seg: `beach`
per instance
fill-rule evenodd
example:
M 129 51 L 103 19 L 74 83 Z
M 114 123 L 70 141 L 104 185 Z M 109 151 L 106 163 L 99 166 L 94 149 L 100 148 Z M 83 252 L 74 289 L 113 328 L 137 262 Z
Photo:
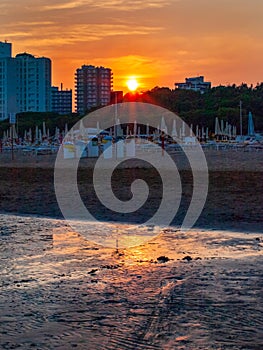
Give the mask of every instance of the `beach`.
M 204 209 L 197 223 L 190 231 L 184 232 L 178 228 L 191 197 L 192 179 L 189 167 L 180 154 L 175 154 L 183 184 L 183 195 L 182 206 L 173 224 L 166 228 L 156 227 L 154 237 L 144 245 L 123 249 L 107 248 L 90 241 L 74 230 L 64 221 L 56 201 L 53 182 L 55 155 L 10 158 L 10 154 L 0 154 L 1 207 L 0 260 L 1 264 L 0 285 L 0 348 L 5 349 L 124 349 L 183 349 L 187 350 L 234 349 L 258 350 L 263 348 L 263 316 L 262 297 L 263 279 L 262 184 L 263 162 L 262 152 L 210 150 L 205 152 L 209 171 L 209 193 Z M 133 164 L 133 169 L 119 169 L 113 184 L 118 196 L 127 191 L 127 173 L 146 178 L 154 189 L 149 207 L 140 212 L 141 218 L 150 215 L 158 196 L 155 171 Z M 119 222 L 110 222 L 111 216 L 93 200 L 89 208 L 100 220 L 104 220 L 105 231 L 116 230 L 123 233 L 128 228 L 136 232 L 142 225 L 131 218 L 129 224 L 119 217 Z M 92 189 L 92 167 L 96 159 L 84 159 L 79 170 L 79 187 L 85 202 Z M 87 223 L 87 230 L 96 231 L 96 226 Z

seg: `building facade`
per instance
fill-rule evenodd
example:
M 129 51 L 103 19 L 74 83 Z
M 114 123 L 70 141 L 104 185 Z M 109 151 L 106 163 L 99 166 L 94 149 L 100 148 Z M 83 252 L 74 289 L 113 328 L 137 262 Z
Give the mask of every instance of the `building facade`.
M 51 93 L 51 106 L 52 112 L 55 112 L 59 114 L 64 115 L 71 114 L 72 112 L 72 91 L 71 89 L 67 89 L 63 90 L 63 87 L 61 83 L 61 87 L 59 91 L 59 87 L 52 86 Z
M 18 112 L 42 112 L 51 111 L 51 59 L 43 57 L 36 58 L 32 55 L 27 53 L 17 54 L 15 59 L 17 67 L 17 73 L 18 85 L 17 94 Z
M 76 70 L 75 79 L 75 90 L 76 110 L 80 115 L 84 115 L 88 111 L 93 108 L 107 105 L 110 103 L 112 86 L 112 73 L 111 69 L 102 67 L 97 67 L 90 65 L 84 65 Z
M 184 83 L 175 83 L 175 88 L 180 89 L 198 91 L 202 93 L 203 93 L 209 89 L 211 88 L 211 82 L 205 82 L 204 80 L 204 76 L 199 76 L 197 77 L 186 78 Z
M 7 119 L 12 114 L 23 112 L 44 112 L 51 111 L 51 59 L 43 57 L 37 58 L 30 54 L 26 53 L 17 54 L 15 58 L 12 57 L 12 47 L 10 43 L 0 42 L 0 120 Z
M 8 118 L 10 113 L 15 113 L 17 109 L 16 102 L 16 68 L 14 60 L 11 56 L 12 55 L 11 51 L 12 47 L 10 43 L 0 42 L 0 121 Z

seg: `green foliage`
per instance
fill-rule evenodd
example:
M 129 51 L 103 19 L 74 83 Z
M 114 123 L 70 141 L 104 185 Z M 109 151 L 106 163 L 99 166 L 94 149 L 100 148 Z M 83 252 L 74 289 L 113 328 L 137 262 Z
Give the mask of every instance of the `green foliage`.
M 252 113 L 256 132 L 263 132 L 263 82 L 255 87 L 242 84 L 239 86 L 234 85 L 214 87 L 203 94 L 195 91 L 164 88 L 157 87 L 140 95 L 133 96 L 133 100 L 151 103 L 161 106 L 168 109 L 177 114 L 190 125 L 201 125 L 205 127 L 209 127 L 210 130 L 214 130 L 215 117 L 217 117 L 233 125 L 239 126 L 240 114 L 240 101 L 242 101 L 243 127 L 245 131 L 247 127 L 247 117 L 250 110 Z M 125 95 L 125 101 L 130 101 L 129 95 Z
M 240 114 L 240 101 L 242 101 L 243 121 L 243 127 L 246 132 L 247 125 L 247 117 L 250 110 L 252 113 L 256 132 L 263 132 L 263 82 L 254 87 L 243 84 L 239 86 L 234 85 L 214 87 L 203 94 L 195 91 L 187 90 L 172 90 L 166 87 L 156 87 L 141 94 L 135 93 L 129 93 L 124 96 L 124 102 L 135 101 L 150 103 L 158 105 L 167 109 L 177 114 L 190 125 L 190 124 L 208 127 L 212 132 L 214 129 L 215 118 L 217 117 L 233 125 L 239 126 Z M 46 128 L 50 130 L 50 135 L 54 134 L 56 126 L 63 131 L 67 122 L 69 130 L 81 117 L 76 114 L 62 116 L 55 113 L 39 113 L 29 112 L 27 113 L 21 113 L 17 115 L 17 127 L 20 136 L 23 136 L 25 130 L 34 129 L 36 125 L 42 127 L 44 120 L 46 124 Z M 0 122 L 0 136 L 2 136 L 4 130 L 8 129 L 10 125 L 8 120 Z

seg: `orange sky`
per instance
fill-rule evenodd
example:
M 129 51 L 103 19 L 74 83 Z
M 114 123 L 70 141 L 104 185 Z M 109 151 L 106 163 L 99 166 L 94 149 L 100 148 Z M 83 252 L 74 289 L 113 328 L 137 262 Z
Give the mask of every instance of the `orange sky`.
M 51 58 L 52 64 L 53 85 L 59 85 L 62 81 L 65 88 L 74 88 L 74 71 L 84 64 L 101 65 L 113 69 L 114 89 L 127 91 L 125 83 L 129 76 L 137 76 L 142 91 L 158 86 L 174 87 L 174 83 L 182 81 L 189 76 L 202 75 L 214 85 L 245 82 L 249 84 L 263 81 L 263 0 L 48 0 L 0 0 L 0 41 L 6 40 L 13 43 L 13 55 L 25 51 L 37 56 L 45 56 Z

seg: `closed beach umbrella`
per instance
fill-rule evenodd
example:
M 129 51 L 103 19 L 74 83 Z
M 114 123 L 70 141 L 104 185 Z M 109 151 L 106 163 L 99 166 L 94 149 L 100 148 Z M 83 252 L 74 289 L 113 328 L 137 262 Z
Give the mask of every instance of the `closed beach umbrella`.
M 46 129 L 46 125 L 44 120 L 43 123 L 43 137 L 46 137 L 47 136 Z
M 68 125 L 69 124 L 65 123 L 65 135 L 67 135 L 68 131 Z
M 32 140 L 32 130 L 30 127 L 28 134 L 28 140 L 31 144 Z
M 249 136 L 253 136 L 255 135 L 254 126 L 252 114 L 253 113 L 249 112 L 248 117 L 248 134 Z
M 134 136 L 138 135 L 137 134 L 137 123 L 135 119 L 134 124 Z
M 39 135 L 38 126 L 36 126 L 35 129 L 35 141 L 36 143 L 39 139 Z

